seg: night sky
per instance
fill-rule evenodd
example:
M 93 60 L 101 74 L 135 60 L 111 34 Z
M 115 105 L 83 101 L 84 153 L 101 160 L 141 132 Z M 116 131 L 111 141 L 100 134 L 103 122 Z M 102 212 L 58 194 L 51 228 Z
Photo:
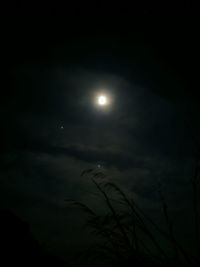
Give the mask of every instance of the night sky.
M 186 19 L 168 22 L 159 17 L 151 20 L 144 11 L 143 17 L 132 20 L 131 16 L 118 15 L 113 19 L 109 17 L 102 22 L 96 16 L 95 23 L 80 16 L 55 21 L 51 18 L 36 21 L 27 17 L 11 22 L 5 22 L 7 27 L 3 36 L 2 62 L 3 72 L 1 83 L 0 112 L 1 123 L 0 140 L 0 206 L 11 210 L 29 223 L 34 234 L 44 247 L 56 254 L 68 259 L 70 254 L 85 245 L 90 239 L 82 230 L 84 215 L 66 207 L 65 199 L 76 199 L 92 205 L 98 210 L 103 208 L 93 194 L 94 190 L 88 178 L 81 176 L 82 171 L 90 168 L 101 171 L 107 175 L 108 179 L 117 183 L 129 194 L 133 194 L 138 203 L 148 211 L 162 225 L 162 218 L 157 214 L 160 208 L 158 191 L 161 186 L 171 209 L 173 220 L 184 220 L 183 227 L 190 223 L 186 219 L 191 202 L 191 193 L 190 180 L 193 174 L 195 154 L 198 150 L 199 124 L 198 89 L 197 71 L 195 67 L 197 59 L 197 39 L 194 25 Z M 96 106 L 95 97 L 103 89 L 112 100 L 106 109 Z M 185 236 L 186 242 L 190 242 L 190 234 L 186 229 Z

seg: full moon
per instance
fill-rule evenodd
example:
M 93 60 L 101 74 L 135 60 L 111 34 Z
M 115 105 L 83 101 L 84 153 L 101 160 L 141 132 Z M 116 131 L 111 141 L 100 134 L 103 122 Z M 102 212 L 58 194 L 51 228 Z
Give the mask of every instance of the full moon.
M 106 105 L 107 103 L 107 97 L 104 95 L 100 95 L 97 99 L 99 105 L 102 106 Z
M 106 113 L 110 111 L 112 107 L 113 103 L 113 96 L 108 90 L 104 90 L 100 89 L 102 90 L 98 90 L 92 95 L 93 99 L 93 103 L 96 108 L 101 112 L 101 111 L 103 112 L 105 111 Z

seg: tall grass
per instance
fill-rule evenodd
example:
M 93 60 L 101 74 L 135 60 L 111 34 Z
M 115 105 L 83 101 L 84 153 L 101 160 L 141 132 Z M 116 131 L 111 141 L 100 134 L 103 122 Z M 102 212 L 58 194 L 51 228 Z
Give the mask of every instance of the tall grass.
M 105 214 L 98 214 L 88 206 L 82 203 L 74 201 L 69 202 L 79 208 L 87 215 L 87 226 L 93 234 L 97 236 L 95 244 L 84 255 L 91 259 L 100 261 L 102 259 L 109 261 L 116 266 L 122 265 L 127 266 L 176 266 L 199 266 L 198 256 L 194 257 L 185 249 L 181 243 L 177 240 L 169 213 L 169 209 L 162 192 L 160 192 L 160 196 L 164 217 L 166 224 L 166 230 L 161 229 L 158 224 L 151 219 L 139 206 L 132 197 L 127 196 L 120 187 L 113 183 L 107 181 L 104 174 L 100 172 L 96 172 L 91 169 L 83 171 L 81 175 L 90 178 L 100 195 L 106 206 Z M 199 223 L 197 201 L 197 184 L 198 171 L 196 171 L 193 183 L 193 200 L 195 219 L 195 225 L 196 247 L 198 252 L 199 246 Z M 167 246 L 171 248 L 172 253 L 169 253 Z

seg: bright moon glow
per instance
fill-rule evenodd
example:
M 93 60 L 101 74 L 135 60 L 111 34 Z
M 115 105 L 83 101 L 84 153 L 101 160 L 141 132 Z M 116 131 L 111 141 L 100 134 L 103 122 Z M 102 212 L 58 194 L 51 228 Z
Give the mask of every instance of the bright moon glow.
M 93 102 L 96 107 L 99 111 L 107 113 L 108 112 L 111 110 L 113 103 L 113 96 L 109 91 L 105 90 L 99 90 L 96 92 L 94 92 L 93 97 L 94 102 Z
M 107 97 L 103 95 L 102 95 L 98 97 L 98 104 L 102 106 L 107 104 Z

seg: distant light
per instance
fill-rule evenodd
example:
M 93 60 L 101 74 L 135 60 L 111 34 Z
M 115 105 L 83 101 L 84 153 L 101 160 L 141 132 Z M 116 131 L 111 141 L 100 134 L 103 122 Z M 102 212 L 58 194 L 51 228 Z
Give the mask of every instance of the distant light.
M 63 124 L 61 127 L 60 125 L 60 129 L 63 130 L 64 128 Z

